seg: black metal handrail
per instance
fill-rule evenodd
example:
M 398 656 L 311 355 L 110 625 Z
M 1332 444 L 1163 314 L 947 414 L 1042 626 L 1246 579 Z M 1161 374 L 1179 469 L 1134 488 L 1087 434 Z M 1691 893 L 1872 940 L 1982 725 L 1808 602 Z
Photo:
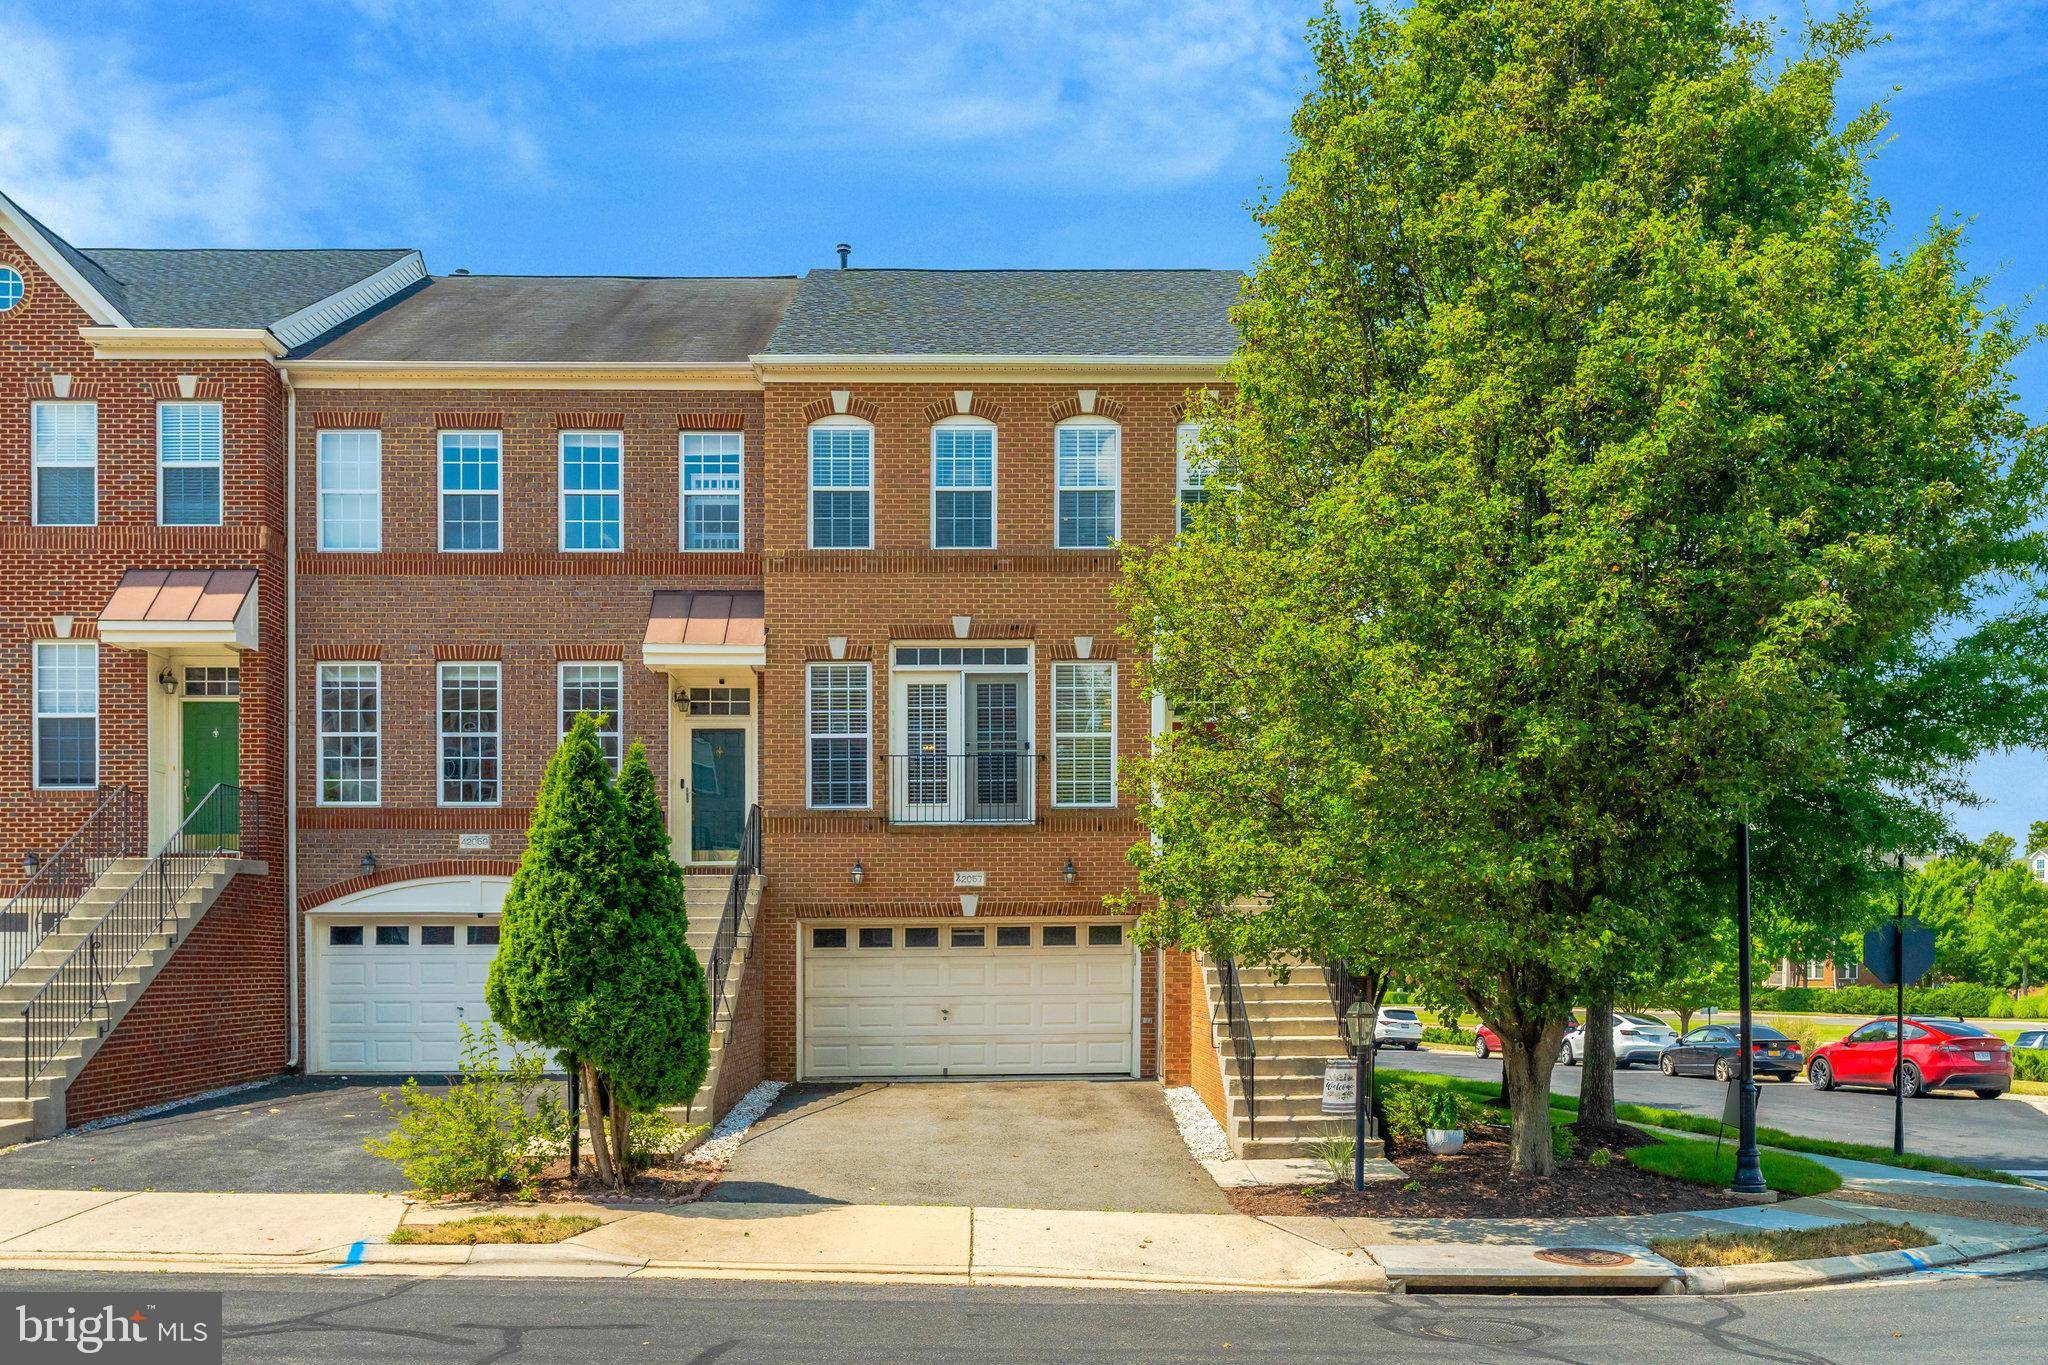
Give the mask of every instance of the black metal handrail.
M 172 837 L 57 965 L 22 1008 L 24 1096 L 70 1039 L 97 1017 L 103 1029 L 111 1016 L 110 984 L 126 970 L 174 916 L 179 902 L 197 881 L 227 860 L 257 857 L 260 850 L 260 803 L 258 791 L 219 783 L 191 811 Z
M 1032 820 L 1037 755 L 1028 745 L 989 746 L 972 752 L 950 753 L 932 748 L 886 755 L 890 795 L 890 819 L 899 824 L 1023 823 Z
M 753 879 L 760 870 L 761 848 L 761 811 L 758 804 L 750 806 L 745 822 L 740 846 L 706 972 L 712 995 L 710 1026 L 713 1032 L 728 1018 L 727 993 L 728 980 Z
M 12 975 L 118 859 L 139 856 L 145 851 L 142 831 L 130 789 L 120 785 L 104 794 L 78 830 L 39 866 L 0 910 L 0 981 Z
M 1237 1066 L 1240 1083 L 1244 1094 L 1249 1137 L 1256 1138 L 1256 1050 L 1243 1000 L 1237 969 L 1233 959 L 1219 956 L 1215 960 L 1225 1008 L 1226 1024 Z
M 1358 1054 L 1358 1046 L 1351 1040 L 1349 1025 L 1350 1007 L 1361 998 L 1346 962 L 1339 960 L 1325 960 L 1321 964 L 1339 1036 L 1346 1048 L 1346 1055 L 1355 1059 Z M 1376 1031 L 1377 1019 L 1375 1015 L 1374 1027 Z

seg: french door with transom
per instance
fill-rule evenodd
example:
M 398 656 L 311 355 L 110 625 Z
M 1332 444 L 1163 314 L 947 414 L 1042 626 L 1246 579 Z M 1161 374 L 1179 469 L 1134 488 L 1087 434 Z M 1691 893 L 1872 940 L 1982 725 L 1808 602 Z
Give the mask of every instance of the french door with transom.
M 891 818 L 905 823 L 998 823 L 1031 819 L 1033 774 L 1030 739 L 1030 676 L 1027 667 L 1001 671 L 952 671 L 899 669 L 894 682 L 895 751 L 891 781 Z

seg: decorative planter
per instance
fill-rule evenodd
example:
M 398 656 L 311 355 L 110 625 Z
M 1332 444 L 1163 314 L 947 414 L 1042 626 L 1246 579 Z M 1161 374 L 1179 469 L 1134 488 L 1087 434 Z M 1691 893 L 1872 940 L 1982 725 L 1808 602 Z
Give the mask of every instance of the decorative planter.
M 1460 1151 L 1465 1141 L 1465 1132 L 1461 1129 L 1441 1129 L 1431 1128 L 1426 1131 L 1426 1143 L 1429 1151 L 1434 1155 L 1442 1156 L 1454 1154 Z

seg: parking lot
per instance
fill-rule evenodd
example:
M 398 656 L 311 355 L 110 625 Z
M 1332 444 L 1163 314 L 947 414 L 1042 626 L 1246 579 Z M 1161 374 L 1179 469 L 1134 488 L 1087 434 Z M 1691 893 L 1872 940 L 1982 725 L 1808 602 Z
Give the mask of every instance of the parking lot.
M 2048 1169 L 2048 1112 L 2014 1099 L 1988 1101 L 1944 1092 L 1906 1102 L 1906 1132 L 1908 1149 L 2005 1170 Z M 1889 1146 L 1892 1133 L 1893 1098 L 1888 1092 L 1839 1090 L 1821 1094 L 1802 1081 L 1791 1083 L 1764 1082 L 1759 1103 L 1759 1124 L 1802 1136 Z M 1666 1077 L 1654 1069 L 1640 1067 L 1616 1073 L 1616 1099 L 1719 1118 L 1725 1101 L 1725 1087 L 1709 1079 Z M 1499 1058 L 1481 1060 L 1467 1053 L 1385 1051 L 1380 1052 L 1379 1066 L 1496 1081 L 1502 1076 Z M 1577 1095 L 1582 1070 L 1558 1065 L 1552 1074 L 1553 1092 Z

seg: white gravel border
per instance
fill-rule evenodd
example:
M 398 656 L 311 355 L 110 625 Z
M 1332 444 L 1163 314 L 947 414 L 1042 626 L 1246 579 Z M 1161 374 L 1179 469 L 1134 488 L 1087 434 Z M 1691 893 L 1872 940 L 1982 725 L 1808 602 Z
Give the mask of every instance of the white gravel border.
M 722 1165 L 730 1161 L 743 1141 L 745 1131 L 765 1114 L 787 1083 L 782 1081 L 765 1081 L 748 1092 L 715 1125 L 709 1138 L 682 1158 L 683 1165 Z
M 1164 1095 L 1182 1138 L 1192 1157 L 1198 1161 L 1224 1161 L 1234 1158 L 1225 1133 L 1193 1087 L 1167 1088 Z

